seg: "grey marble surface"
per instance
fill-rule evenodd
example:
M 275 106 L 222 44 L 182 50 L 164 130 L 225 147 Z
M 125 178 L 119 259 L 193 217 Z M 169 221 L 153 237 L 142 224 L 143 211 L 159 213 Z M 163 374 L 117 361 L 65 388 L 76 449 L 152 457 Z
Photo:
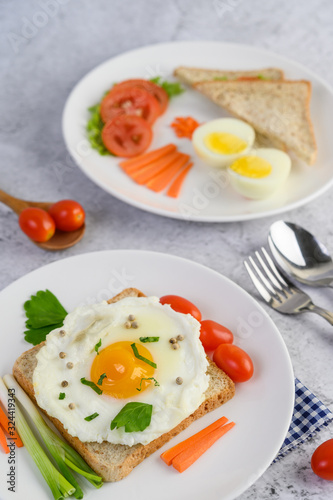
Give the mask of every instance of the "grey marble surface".
M 127 0 L 54 0 L 46 1 L 0 0 L 1 16 L 1 37 L 0 56 L 1 84 L 0 102 L 1 188 L 22 197 L 51 200 L 70 198 L 80 200 L 87 212 L 87 234 L 79 245 L 62 253 L 47 253 L 32 245 L 19 230 L 15 215 L 4 206 L 0 205 L 0 290 L 31 270 L 61 258 L 101 249 L 134 248 L 162 251 L 185 257 L 207 265 L 229 277 L 250 293 L 254 292 L 242 264 L 243 258 L 266 242 L 267 230 L 276 217 L 242 223 L 224 224 L 206 224 L 172 220 L 140 211 L 115 199 L 96 186 L 76 168 L 66 152 L 61 132 L 61 114 L 67 96 L 74 84 L 88 71 L 103 61 L 124 51 L 152 43 L 175 40 L 215 40 L 249 44 L 270 49 L 302 63 L 333 84 L 332 48 L 333 40 L 333 3 L 329 0 L 288 1 L 230 0 L 173 0 L 169 1 Z M 289 350 L 297 376 L 327 405 L 333 410 L 333 370 L 332 366 L 333 328 L 321 318 L 309 315 L 298 318 L 286 317 L 269 310 L 270 315 L 282 333 Z M 268 469 L 256 483 L 241 496 L 241 500 L 266 499 L 330 499 L 333 495 L 333 485 L 314 476 L 310 468 L 310 457 L 317 445 L 333 435 L 332 425 Z M 317 234 L 333 253 L 332 189 L 320 198 L 304 207 L 285 214 L 285 219 L 299 223 Z M 311 290 L 318 303 L 332 309 L 333 290 Z M 56 172 L 61 164 L 61 177 Z

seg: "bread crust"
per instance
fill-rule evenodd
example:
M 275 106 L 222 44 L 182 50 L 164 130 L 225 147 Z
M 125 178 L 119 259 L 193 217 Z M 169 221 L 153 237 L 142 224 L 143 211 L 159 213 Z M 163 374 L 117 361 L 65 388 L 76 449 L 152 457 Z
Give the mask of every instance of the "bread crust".
M 59 420 L 48 415 L 46 411 L 41 410 L 55 426 L 61 434 L 92 468 L 95 472 L 103 477 L 104 481 L 113 482 L 121 480 L 129 474 L 133 468 L 137 466 L 146 458 L 187 427 L 195 420 L 218 407 L 232 398 L 235 392 L 234 382 L 210 360 L 207 372 L 210 377 L 210 385 L 206 392 L 206 399 L 195 412 L 181 422 L 178 426 L 146 445 L 138 444 L 132 446 L 110 443 L 105 441 L 101 443 L 93 442 L 82 442 L 76 437 L 70 435 Z M 46 342 L 42 343 L 23 353 L 16 361 L 13 368 L 13 376 L 37 406 L 33 384 L 33 373 L 37 363 L 36 355 Z M 124 291 L 107 302 L 112 303 L 127 297 L 145 297 L 143 293 L 133 287 Z

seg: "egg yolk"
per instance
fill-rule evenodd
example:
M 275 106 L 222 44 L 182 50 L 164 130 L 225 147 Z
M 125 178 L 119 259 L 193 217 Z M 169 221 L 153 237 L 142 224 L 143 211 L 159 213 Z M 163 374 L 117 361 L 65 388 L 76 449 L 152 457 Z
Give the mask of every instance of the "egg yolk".
M 138 394 L 141 384 L 141 392 L 151 385 L 149 380 L 141 383 L 142 378 L 152 377 L 155 369 L 145 362 L 135 357 L 133 350 L 131 346 L 133 342 L 129 341 L 121 341 L 108 346 L 99 352 L 94 359 L 91 369 L 91 380 L 97 385 L 101 375 L 106 374 L 101 384 L 97 386 L 103 389 L 103 393 L 116 398 L 128 398 Z M 151 361 L 153 361 L 152 355 L 146 347 L 140 344 L 136 344 L 139 354 Z
M 247 148 L 247 144 L 244 140 L 233 134 L 222 132 L 214 132 L 205 136 L 204 141 L 205 146 L 211 151 L 218 154 L 222 154 L 226 155 L 239 153 L 243 151 Z
M 240 175 L 245 177 L 254 178 L 262 178 L 266 177 L 271 174 L 272 169 L 272 165 L 266 160 L 254 155 L 249 156 L 245 156 L 238 159 L 234 162 L 232 164 L 229 168 Z

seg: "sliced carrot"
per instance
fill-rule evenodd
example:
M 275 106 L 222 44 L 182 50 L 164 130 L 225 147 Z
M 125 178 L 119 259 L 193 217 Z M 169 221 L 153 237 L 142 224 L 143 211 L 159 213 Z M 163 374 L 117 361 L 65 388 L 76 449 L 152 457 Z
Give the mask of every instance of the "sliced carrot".
M 206 451 L 220 438 L 236 425 L 233 421 L 223 426 L 217 428 L 206 435 L 182 452 L 175 457 L 172 462 L 173 467 L 180 472 L 184 471 L 191 465 Z
M 23 444 L 19 436 L 15 430 L 13 430 L 12 426 L 10 423 L 8 418 L 0 406 L 0 424 L 8 434 L 10 431 L 10 436 L 15 440 L 15 444 L 19 447 L 23 447 Z
M 179 137 L 185 137 L 191 139 L 194 131 L 199 125 L 199 123 L 191 117 L 178 117 L 172 122 L 171 126 L 174 130 L 176 135 Z
M 137 172 L 131 173 L 131 178 L 141 185 L 144 184 L 156 175 L 161 172 L 180 157 L 181 153 L 176 151 L 169 154 L 161 159 L 154 162 L 142 171 L 141 170 Z
M 222 417 L 197 433 L 187 439 L 183 441 L 161 454 L 160 456 L 165 463 L 170 466 L 175 457 L 185 450 L 191 445 L 194 444 L 214 430 L 224 425 L 229 420 L 225 417 Z
M 4 432 L 0 426 L 0 443 L 5 453 L 8 454 L 10 450 L 9 449 L 7 444 L 7 440 L 5 435 Z
M 181 157 L 157 175 L 148 181 L 145 185 L 150 189 L 156 192 L 159 192 L 166 188 L 172 180 L 189 160 L 189 155 L 181 154 Z
M 170 197 L 176 198 L 178 197 L 183 183 L 189 171 L 192 167 L 194 163 L 189 163 L 180 173 L 173 182 L 170 186 L 166 194 Z
M 142 166 L 146 165 L 153 161 L 157 160 L 167 154 L 171 152 L 176 150 L 176 146 L 174 144 L 170 144 L 152 151 L 121 162 L 119 164 L 125 171 L 129 167 L 134 166 L 138 168 Z
M 124 171 L 130 176 L 135 175 L 136 173 L 145 171 L 146 169 L 150 169 L 152 166 L 161 164 L 160 163 L 160 162 L 164 163 L 167 159 L 172 158 L 174 158 L 176 154 L 181 154 L 176 150 L 168 153 L 164 155 L 160 158 L 156 160 L 152 161 L 145 165 L 139 166 L 141 167 L 134 166 L 126 167 L 128 168 Z

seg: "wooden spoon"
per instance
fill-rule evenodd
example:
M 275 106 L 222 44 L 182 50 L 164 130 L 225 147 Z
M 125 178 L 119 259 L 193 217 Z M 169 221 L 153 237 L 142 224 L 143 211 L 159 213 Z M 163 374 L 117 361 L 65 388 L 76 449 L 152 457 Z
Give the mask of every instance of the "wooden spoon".
M 78 229 L 70 232 L 66 232 L 56 229 L 55 233 L 51 239 L 45 242 L 38 242 L 31 240 L 38 246 L 46 250 L 55 251 L 66 249 L 74 245 L 82 239 L 85 231 L 85 224 Z M 45 202 L 28 201 L 16 198 L 1 190 L 0 191 L 0 201 L 9 207 L 18 215 L 26 208 L 31 207 L 35 207 L 43 209 L 47 211 L 51 207 L 53 203 Z

